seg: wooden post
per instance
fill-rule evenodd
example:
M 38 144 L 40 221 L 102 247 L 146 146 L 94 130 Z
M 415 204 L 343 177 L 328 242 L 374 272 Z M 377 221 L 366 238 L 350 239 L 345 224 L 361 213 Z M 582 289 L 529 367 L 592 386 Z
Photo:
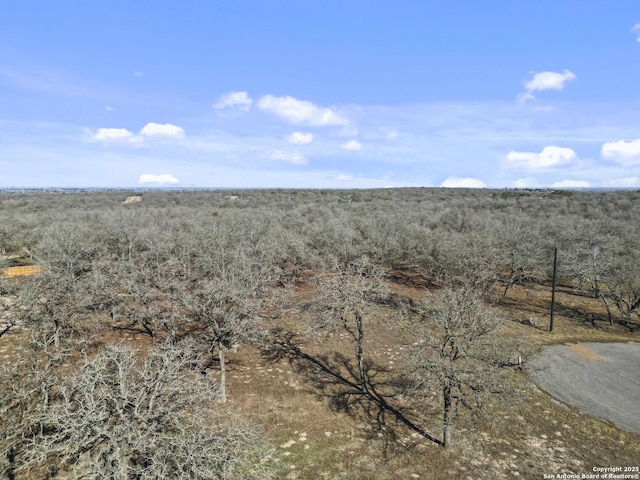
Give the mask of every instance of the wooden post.
M 555 295 L 556 281 L 557 259 L 557 246 L 555 246 L 554 249 L 553 275 L 552 278 L 552 292 L 550 312 L 550 322 L 549 331 L 552 332 L 554 324 L 554 315 Z

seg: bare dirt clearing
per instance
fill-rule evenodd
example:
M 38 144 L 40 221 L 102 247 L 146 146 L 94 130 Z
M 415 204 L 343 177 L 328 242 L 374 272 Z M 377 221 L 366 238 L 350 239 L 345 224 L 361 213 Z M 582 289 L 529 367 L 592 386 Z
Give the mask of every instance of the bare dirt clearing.
M 591 343 L 547 346 L 532 363 L 531 374 L 537 384 L 544 390 L 564 402 L 596 416 L 610 421 L 622 429 L 634 432 L 640 432 L 640 378 L 637 373 L 640 369 L 640 343 L 631 342 L 627 343 Z

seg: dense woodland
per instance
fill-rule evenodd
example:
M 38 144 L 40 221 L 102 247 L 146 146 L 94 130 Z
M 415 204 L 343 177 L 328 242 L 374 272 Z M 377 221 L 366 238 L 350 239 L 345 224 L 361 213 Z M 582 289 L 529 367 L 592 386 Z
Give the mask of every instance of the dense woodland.
M 0 375 L 0 470 L 6 478 L 210 479 L 214 478 L 408 478 L 408 472 L 451 467 L 450 478 L 458 478 L 456 458 L 470 459 L 468 450 L 481 450 L 481 435 L 501 436 L 496 410 L 523 411 L 531 397 L 517 358 L 527 360 L 542 344 L 557 341 L 546 331 L 554 247 L 558 249 L 558 286 L 573 303 L 559 301 L 558 312 L 564 332 L 602 332 L 633 340 L 640 326 L 640 191 L 595 192 L 536 190 L 463 190 L 410 188 L 375 190 L 145 191 L 140 202 L 122 203 L 129 192 L 3 192 L 0 197 L 0 268 L 32 263 L 45 267 L 37 276 L 0 278 L 0 347 L 4 345 Z M 249 393 L 230 379 L 241 371 L 243 354 L 259 359 L 260 365 L 288 365 L 310 408 L 353 421 L 349 440 L 385 462 L 375 464 L 375 476 L 356 461 L 343 461 L 344 477 L 330 470 L 329 446 L 317 443 L 318 458 L 297 458 L 318 476 L 292 469 L 278 444 L 284 438 L 277 427 L 288 422 L 247 403 Z M 399 353 L 392 369 L 379 361 L 382 342 Z M 268 403 L 270 389 L 253 393 Z M 544 464 L 530 464 L 533 473 Z

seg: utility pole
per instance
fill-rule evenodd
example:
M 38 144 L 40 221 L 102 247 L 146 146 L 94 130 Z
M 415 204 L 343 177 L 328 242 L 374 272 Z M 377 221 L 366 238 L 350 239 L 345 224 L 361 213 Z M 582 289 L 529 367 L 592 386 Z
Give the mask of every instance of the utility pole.
M 552 292 L 550 312 L 550 322 L 549 331 L 552 332 L 554 324 L 554 311 L 555 297 L 556 281 L 557 259 L 557 246 L 555 246 L 554 249 L 553 273 L 552 280 Z

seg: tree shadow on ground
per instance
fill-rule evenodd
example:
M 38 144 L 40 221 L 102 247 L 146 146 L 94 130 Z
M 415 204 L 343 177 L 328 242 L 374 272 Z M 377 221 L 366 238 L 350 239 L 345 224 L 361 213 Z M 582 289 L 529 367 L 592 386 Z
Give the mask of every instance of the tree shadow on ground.
M 417 433 L 424 438 L 436 444 L 442 444 L 441 440 L 437 439 L 407 417 L 400 408 L 392 403 L 404 386 L 402 379 L 395 380 L 390 378 L 390 371 L 369 361 L 365 363 L 365 381 L 361 382 L 358 369 L 353 360 L 337 352 L 329 354 L 311 354 L 303 351 L 298 336 L 291 332 L 279 332 L 274 335 L 275 340 L 270 349 L 262 353 L 268 361 L 275 362 L 287 360 L 295 372 L 303 377 L 309 386 L 309 392 L 322 399 L 327 400 L 334 411 L 343 412 L 373 427 L 371 434 L 380 437 L 382 433 L 392 438 L 397 438 L 396 427 L 402 425 Z
M 433 280 L 428 274 L 416 272 L 408 268 L 397 267 L 388 269 L 386 273 L 386 276 L 391 282 L 413 288 L 430 289 L 439 287 L 440 285 Z
M 614 312 L 611 312 L 611 317 L 606 313 L 602 313 L 594 312 L 557 302 L 554 310 L 556 314 L 561 315 L 578 322 L 585 326 L 600 329 L 615 325 L 620 325 L 628 329 L 631 334 L 640 328 L 640 323 L 627 320 Z

